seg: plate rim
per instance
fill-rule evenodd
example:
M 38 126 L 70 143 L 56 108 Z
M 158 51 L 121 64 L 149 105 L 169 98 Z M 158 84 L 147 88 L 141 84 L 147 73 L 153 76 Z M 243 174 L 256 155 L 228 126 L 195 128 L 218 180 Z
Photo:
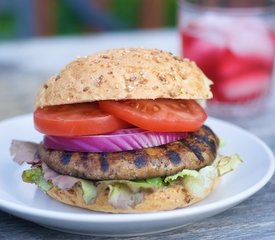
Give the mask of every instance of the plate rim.
M 215 122 L 232 127 L 251 138 L 264 149 L 268 157 L 268 170 L 257 183 L 236 195 L 210 203 L 206 205 L 192 206 L 192 208 L 184 208 L 167 211 L 143 213 L 114 214 L 106 213 L 99 213 L 87 210 L 87 213 L 80 213 L 58 212 L 58 214 L 54 211 L 34 208 L 14 202 L 10 202 L 1 198 L 1 193 L 5 192 L 0 190 L 0 209 L 6 212 L 20 213 L 26 216 L 34 216 L 46 219 L 62 220 L 79 222 L 100 223 L 110 223 L 117 222 L 121 223 L 125 222 L 132 223 L 143 222 L 157 220 L 167 220 L 182 217 L 186 217 L 209 212 L 222 208 L 225 206 L 231 206 L 238 203 L 252 195 L 266 185 L 273 175 L 275 170 L 275 159 L 272 151 L 266 143 L 258 137 L 250 132 L 236 125 L 226 121 L 212 117 L 208 117 L 206 124 L 212 121 L 214 125 Z M 26 114 L 17 116 L 0 121 L 0 127 L 4 124 L 24 118 L 30 118 L 32 113 Z

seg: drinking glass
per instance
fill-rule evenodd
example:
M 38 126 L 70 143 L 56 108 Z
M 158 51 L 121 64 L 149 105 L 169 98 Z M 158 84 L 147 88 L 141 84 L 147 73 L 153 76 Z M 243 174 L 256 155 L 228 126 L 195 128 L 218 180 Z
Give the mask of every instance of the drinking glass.
M 260 113 L 265 107 L 271 87 L 271 81 L 274 68 L 275 44 L 275 3 L 271 1 L 196 1 L 183 0 L 179 2 L 179 11 L 178 26 L 182 45 L 182 56 L 183 56 L 195 61 L 209 79 L 211 79 L 214 83 L 211 87 L 214 97 L 208 102 L 207 107 L 209 114 L 215 116 L 223 118 L 237 118 L 241 117 L 254 116 Z

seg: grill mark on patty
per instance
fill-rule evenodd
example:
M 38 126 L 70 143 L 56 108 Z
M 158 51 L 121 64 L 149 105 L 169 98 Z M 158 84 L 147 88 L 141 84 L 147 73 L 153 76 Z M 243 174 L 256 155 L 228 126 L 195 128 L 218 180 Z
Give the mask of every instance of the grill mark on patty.
M 215 142 L 210 139 L 209 138 L 207 135 L 203 136 L 195 134 L 192 135 L 198 139 L 198 140 L 202 141 L 207 144 L 210 148 L 212 152 L 216 151 L 216 147 Z
M 72 152 L 66 151 L 65 151 L 61 154 L 60 158 L 60 162 L 65 165 L 69 164 L 70 160 L 71 162 Z
M 193 133 L 188 133 L 185 139 L 184 139 L 160 146 L 156 147 L 121 152 L 105 153 L 91 153 L 69 152 L 57 150 L 51 150 L 47 149 L 40 143 L 38 150 L 40 159 L 44 162 L 51 168 L 61 174 L 93 180 L 116 179 L 127 179 L 131 180 L 165 176 L 174 174 L 184 169 L 199 169 L 212 163 L 216 157 L 219 141 L 216 135 L 208 128 L 204 126 L 201 129 Z
M 180 164 L 181 160 L 181 158 L 179 154 L 175 151 L 171 150 L 168 150 L 166 154 L 170 161 L 173 165 L 177 165 Z
M 191 134 L 197 138 L 197 139 L 202 141 L 207 144 L 210 148 L 212 152 L 216 152 L 217 151 L 219 142 L 217 143 L 213 137 L 212 138 L 212 139 L 209 137 L 214 136 L 215 136 L 215 134 L 212 130 L 212 129 L 205 125 L 203 127 L 205 132 L 207 133 L 203 135 L 201 135 L 196 132 L 195 132 Z
M 136 156 L 135 157 L 134 163 L 136 167 L 140 169 L 141 168 L 145 167 L 147 163 L 148 160 L 147 159 L 145 155 L 143 154 L 139 154 Z
M 79 157 L 80 155 L 80 160 L 84 168 L 88 169 L 89 165 L 88 164 L 88 153 L 86 152 L 80 152 Z
M 202 154 L 202 151 L 199 144 L 198 146 L 196 145 L 192 145 L 188 143 L 184 138 L 181 142 L 189 149 L 193 152 L 200 161 L 205 161 L 205 159 Z
M 78 153 L 80 154 L 80 159 L 84 161 L 87 160 L 88 156 L 89 153 L 87 152 L 82 152 Z
M 102 153 L 100 156 L 100 160 L 99 158 L 101 169 L 103 172 L 107 172 L 109 169 L 109 164 L 107 159 L 108 157 L 108 153 Z

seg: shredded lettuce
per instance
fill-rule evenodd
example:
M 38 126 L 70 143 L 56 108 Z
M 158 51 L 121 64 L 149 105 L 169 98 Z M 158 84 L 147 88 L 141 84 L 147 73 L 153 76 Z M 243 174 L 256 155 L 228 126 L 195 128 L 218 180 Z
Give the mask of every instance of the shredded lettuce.
M 236 154 L 234 154 L 230 156 L 221 156 L 215 160 L 213 164 L 215 164 L 217 165 L 218 173 L 219 176 L 222 176 L 236 169 L 242 162 L 241 158 Z
M 216 179 L 221 176 L 233 170 L 243 162 L 238 155 L 236 154 L 230 156 L 218 156 L 211 166 L 207 166 L 200 169 L 199 171 L 195 170 L 188 170 L 184 169 L 176 174 L 164 178 L 164 182 L 171 184 L 175 181 L 181 178 L 183 183 L 185 187 L 193 196 L 197 197 L 201 197 L 205 195 L 211 188 L 214 184 Z
M 220 139 L 219 144 L 219 149 L 225 147 L 226 143 L 227 142 L 223 139 Z
M 141 192 L 133 192 L 127 185 L 123 184 L 115 183 L 117 184 L 109 185 L 109 187 L 108 202 L 113 206 L 116 208 L 126 209 L 126 208 L 134 206 L 143 201 L 143 193 Z
M 139 203 L 143 200 L 143 193 L 146 191 L 152 192 L 153 191 L 157 188 L 163 187 L 164 185 L 163 179 L 159 177 L 155 177 L 157 178 L 151 178 L 143 180 L 132 181 L 128 180 L 110 180 L 98 181 L 98 185 L 106 189 L 107 188 L 109 189 L 109 193 L 108 198 L 109 203 L 116 208 L 120 208 L 124 209 L 130 207 L 130 206 L 134 206 Z
M 117 208 L 126 208 L 130 206 L 134 206 L 143 200 L 143 193 L 147 191 L 151 192 L 156 190 L 158 188 L 178 183 L 183 184 L 189 193 L 195 197 L 200 197 L 205 196 L 208 191 L 214 186 L 217 178 L 237 168 L 242 162 L 241 158 L 236 154 L 229 156 L 218 156 L 212 165 L 204 167 L 199 170 L 189 170 L 185 169 L 173 175 L 162 178 L 160 177 L 150 178 L 142 180 L 130 181 L 132 180 L 110 180 L 96 181 L 96 185 L 91 181 L 72 177 L 75 183 L 80 181 L 83 193 L 83 198 L 86 204 L 92 203 L 96 199 L 97 193 L 97 188 L 109 189 L 108 199 L 110 204 Z M 64 183 L 66 176 L 58 174 L 51 169 L 47 171 L 48 175 L 47 181 L 46 181 L 41 167 L 34 167 L 34 168 L 24 171 L 22 177 L 25 182 L 35 183 L 44 190 L 46 191 L 50 190 L 53 186 L 73 186 Z
M 180 172 L 174 175 L 166 177 L 164 180 L 167 183 L 171 183 L 179 178 L 182 178 L 182 182 L 189 193 L 190 192 L 193 196 L 198 197 L 203 197 L 208 190 L 213 184 L 217 176 L 217 171 L 215 167 L 213 166 L 208 166 L 203 168 L 198 171 L 194 170 L 183 170 Z
M 81 179 L 83 180 L 80 180 L 83 193 L 83 198 L 86 204 L 92 203 L 95 199 L 97 194 L 97 190 L 96 186 L 90 181 L 86 180 Z
M 81 184 L 83 194 L 83 198 L 86 204 L 91 203 L 93 199 L 94 200 L 95 200 L 96 194 L 96 189 L 95 185 L 91 181 L 78 178 L 66 175 L 62 175 L 56 172 L 45 164 L 46 163 L 42 163 L 41 166 L 44 178 L 47 181 L 51 181 L 52 184 L 62 190 L 65 190 L 70 189 L 78 182 L 82 183 Z
M 45 181 L 44 177 L 43 176 L 42 169 L 39 167 L 35 167 L 37 168 L 33 168 L 23 171 L 22 177 L 23 181 L 30 183 L 34 183 L 44 190 L 45 191 L 47 191 L 51 189 L 53 185 L 52 184 L 50 181 Z
M 150 178 L 143 180 L 147 183 L 150 184 L 155 187 L 160 188 L 158 187 L 163 187 L 164 185 L 163 179 L 160 177 L 156 177 L 154 178 Z
M 217 170 L 215 167 L 211 166 L 207 166 L 199 170 L 198 175 L 199 176 L 195 178 L 190 175 L 187 176 L 184 180 L 184 185 L 188 192 L 189 191 L 193 196 L 198 197 L 202 197 L 206 195 L 212 188 L 214 185 L 215 181 L 217 178 Z
M 49 191 L 54 185 L 52 181 L 50 180 L 46 181 L 41 167 L 34 167 L 23 172 L 22 177 L 23 181 L 27 182 L 28 183 L 34 183 L 44 190 L 45 191 Z M 83 193 L 83 198 L 86 204 L 88 204 L 95 200 L 96 194 L 96 188 L 94 184 L 90 181 L 81 179 L 77 179 L 81 184 L 82 189 Z M 63 176 L 56 173 L 56 176 Z
M 175 174 L 164 178 L 164 182 L 170 184 L 174 181 L 178 179 L 179 178 L 183 178 L 189 176 L 194 178 L 198 178 L 199 176 L 199 172 L 195 170 L 189 170 L 185 169 Z
M 139 192 L 141 190 L 153 190 L 156 188 L 162 187 L 164 184 L 162 178 L 158 177 L 160 178 L 149 178 L 149 179 L 133 181 L 129 180 L 108 180 L 100 181 L 97 183 L 105 185 L 107 187 L 119 184 L 120 185 L 124 185 L 128 187 L 129 189 L 130 190 L 135 193 L 135 192 Z

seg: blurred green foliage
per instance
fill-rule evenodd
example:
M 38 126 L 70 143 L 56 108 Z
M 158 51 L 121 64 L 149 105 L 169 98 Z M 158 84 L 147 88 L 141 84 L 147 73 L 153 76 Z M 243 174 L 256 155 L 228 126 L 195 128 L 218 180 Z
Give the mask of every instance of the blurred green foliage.
M 11 11 L 7 10 L 6 10 L 0 13 L 0 38 L 4 38 L 4 39 L 12 37 L 14 35 L 15 23 L 15 19 Z
M 113 14 L 113 16 L 117 18 L 121 21 L 127 23 L 127 25 L 131 28 L 136 28 L 138 24 L 139 17 L 138 13 L 139 5 L 139 0 L 131 0 L 126 3 L 128 4 L 125 4 L 125 0 L 114 0 L 113 2 L 112 0 L 111 10 L 111 14 Z
M 51 26 L 53 30 L 50 35 L 58 35 L 79 34 L 83 33 L 101 31 L 102 29 L 89 25 L 84 19 L 80 17 L 81 14 L 74 9 L 74 7 L 65 0 L 51 0 L 54 4 L 54 8 L 50 10 L 54 20 L 54 26 Z M 127 29 L 136 29 L 140 27 L 141 13 L 141 0 L 105 0 L 105 4 L 107 2 L 107 9 L 104 9 L 105 13 L 110 16 L 123 26 L 120 30 Z M 16 1 L 13 1 L 13 4 L 8 4 L 9 8 L 0 8 L 0 39 L 7 39 L 19 37 L 18 33 L 18 29 L 22 29 L 23 25 L 20 21 L 17 15 L 18 11 L 14 10 Z M 163 5 L 164 13 L 163 26 L 161 27 L 175 26 L 176 22 L 176 8 L 177 0 L 158 0 Z M 25 9 L 26 12 L 31 11 Z M 31 14 L 35 14 L 31 12 L 28 13 Z
M 66 4 L 67 3 L 63 0 L 59 0 L 57 6 L 55 10 L 56 18 L 57 16 L 56 27 L 56 34 L 59 35 L 74 34 L 81 33 L 85 31 L 85 25 L 77 15 L 72 7 Z

